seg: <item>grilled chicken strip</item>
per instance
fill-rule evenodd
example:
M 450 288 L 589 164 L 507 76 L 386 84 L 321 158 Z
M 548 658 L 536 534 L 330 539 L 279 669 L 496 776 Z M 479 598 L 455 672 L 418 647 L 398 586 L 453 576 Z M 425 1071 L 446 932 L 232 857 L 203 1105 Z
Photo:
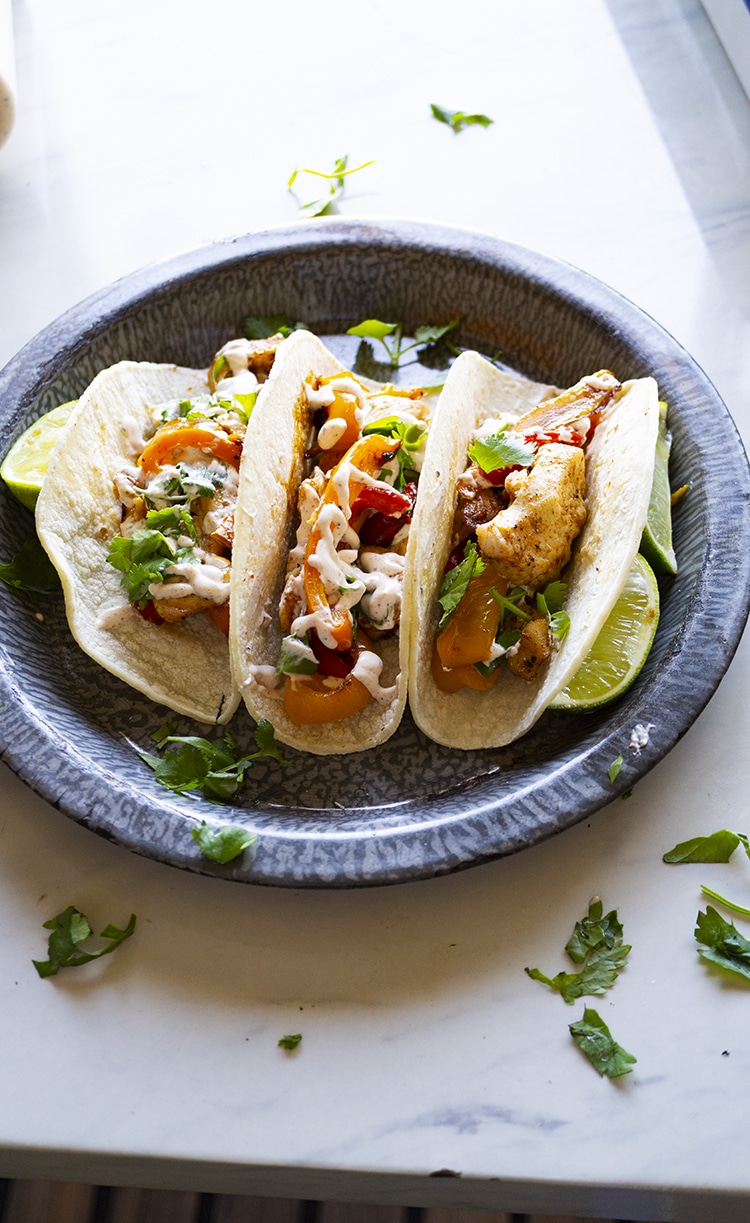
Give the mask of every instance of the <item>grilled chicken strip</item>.
M 513 472 L 506 480 L 506 489 L 514 499 L 510 505 L 489 522 L 478 526 L 477 537 L 480 548 L 485 557 L 495 560 L 509 583 L 539 589 L 557 578 L 570 558 L 572 545 L 586 520 L 585 493 L 585 461 L 582 449 L 569 445 L 550 443 L 542 446 L 530 471 Z

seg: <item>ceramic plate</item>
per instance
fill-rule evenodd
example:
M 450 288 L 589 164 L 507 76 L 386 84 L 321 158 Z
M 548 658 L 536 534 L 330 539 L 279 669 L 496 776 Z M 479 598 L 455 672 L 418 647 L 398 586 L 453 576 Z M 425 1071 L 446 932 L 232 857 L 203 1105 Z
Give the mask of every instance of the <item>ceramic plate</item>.
M 30 786 L 67 815 L 132 850 L 172 865 L 249 882 L 292 886 L 337 887 L 391 883 L 444 873 L 525 848 L 583 819 L 628 789 L 669 751 L 710 699 L 732 658 L 747 615 L 750 592 L 750 544 L 747 512 L 750 472 L 736 429 L 712 385 L 684 350 L 651 319 L 607 287 L 574 268 L 488 237 L 415 224 L 350 222 L 334 219 L 248 236 L 204 248 L 124 279 L 75 308 L 42 332 L 0 374 L 0 417 L 4 451 L 39 414 L 80 394 L 98 370 L 124 358 L 205 366 L 224 341 L 239 334 L 246 315 L 285 314 L 324 335 L 339 336 L 365 316 L 404 321 L 407 330 L 461 316 L 460 344 L 494 355 L 526 375 L 565 386 L 598 367 L 612 368 L 621 379 L 653 374 L 669 406 L 673 434 L 672 485 L 691 485 L 674 512 L 679 575 L 662 583 L 662 614 L 653 650 L 637 684 L 611 708 L 587 716 L 548 712 L 521 741 L 498 751 L 455 752 L 429 742 L 406 716 L 397 735 L 380 748 L 347 757 L 319 758 L 288 751 L 290 766 L 262 760 L 252 768 L 238 804 L 222 808 L 160 788 L 132 745 L 150 750 L 150 734 L 170 715 L 97 667 L 73 644 L 59 595 L 33 603 L 0 586 L 0 742 L 5 760 Z M 216 866 L 200 855 L 190 832 L 201 822 L 240 821 L 259 835 L 255 847 L 227 866 Z M 33 532 L 33 516 L 0 489 L 0 560 L 7 561 Z M 231 726 L 242 747 L 253 744 L 253 723 L 241 712 Z M 638 754 L 629 749 L 632 729 L 638 724 L 650 725 L 648 745 Z M 625 762 L 613 785 L 607 768 L 621 754 Z M 337 349 L 348 361 L 355 355 L 343 342 Z M 200 733 L 183 721 L 180 733 Z

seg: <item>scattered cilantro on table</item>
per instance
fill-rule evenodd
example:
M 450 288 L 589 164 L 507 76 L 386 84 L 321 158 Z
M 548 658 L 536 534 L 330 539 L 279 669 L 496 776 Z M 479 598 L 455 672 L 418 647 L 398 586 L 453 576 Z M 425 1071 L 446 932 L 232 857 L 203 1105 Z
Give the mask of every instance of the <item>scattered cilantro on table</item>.
M 750 942 L 736 928 L 733 923 L 727 921 L 709 904 L 705 913 L 698 911 L 695 938 L 699 945 L 699 955 L 706 961 L 734 974 L 750 980 Z
M 450 127 L 457 134 L 469 126 L 489 127 L 495 121 L 482 113 L 471 113 L 459 110 L 450 110 L 433 103 L 430 103 L 432 116 L 438 121 Z
M 638 1060 L 614 1040 L 606 1023 L 593 1008 L 584 1008 L 583 1018 L 569 1025 L 569 1030 L 575 1042 L 601 1076 L 615 1078 L 630 1073 L 632 1065 Z
M 603 917 L 602 901 L 595 897 L 590 903 L 587 917 L 577 922 L 566 950 L 573 962 L 582 965 L 581 972 L 559 972 L 553 977 L 546 976 L 538 968 L 524 969 L 530 977 L 558 992 L 567 1004 L 572 1005 L 577 998 L 587 995 L 602 995 L 613 985 L 619 973 L 626 964 L 631 947 L 622 942 L 623 929 L 614 910 Z
M 354 167 L 348 168 L 348 154 L 336 159 L 332 173 L 327 173 L 305 167 L 296 167 L 288 180 L 287 189 L 297 199 L 299 215 L 310 218 L 333 214 L 337 203 L 343 195 L 348 177 L 374 164 L 373 159 Z M 295 183 L 300 175 L 308 175 L 327 182 L 327 193 L 306 203 L 302 203 L 294 190 Z
M 93 933 L 88 921 L 84 914 L 72 905 L 61 913 L 43 924 L 43 928 L 51 931 L 48 941 L 48 959 L 44 961 L 32 961 L 40 977 L 44 978 L 56 975 L 61 968 L 78 967 L 112 952 L 126 939 L 133 935 L 137 917 L 132 913 L 126 928 L 121 929 L 112 924 L 106 925 L 99 936 L 110 941 L 99 949 L 85 949 L 83 945 Z
M 663 862 L 670 864 L 704 864 L 727 863 L 737 848 L 742 845 L 748 858 L 750 858 L 750 840 L 746 834 L 723 829 L 706 836 L 698 836 L 677 844 L 674 848 L 663 855 Z M 750 909 L 726 898 L 707 886 L 701 885 L 702 893 L 740 915 L 750 917 Z
M 278 1046 L 288 1051 L 293 1051 L 300 1045 L 302 1038 L 302 1033 L 283 1035 L 278 1041 Z

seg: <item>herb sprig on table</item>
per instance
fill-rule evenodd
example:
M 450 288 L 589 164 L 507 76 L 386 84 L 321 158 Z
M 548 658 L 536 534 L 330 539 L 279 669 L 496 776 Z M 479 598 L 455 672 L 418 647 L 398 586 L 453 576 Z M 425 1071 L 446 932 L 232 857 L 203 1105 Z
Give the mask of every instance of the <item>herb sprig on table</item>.
M 336 205 L 343 195 L 348 177 L 374 164 L 371 160 L 354 167 L 348 167 L 348 154 L 336 159 L 332 172 L 325 172 L 305 167 L 296 167 L 287 182 L 288 191 L 297 199 L 299 215 L 306 218 L 311 218 L 333 214 L 336 210 Z M 300 175 L 306 175 L 326 182 L 327 189 L 324 194 L 305 203 L 301 202 L 294 189 Z
M 592 898 L 587 915 L 576 923 L 565 949 L 573 963 L 582 965 L 581 972 L 575 973 L 562 971 L 550 978 L 537 969 L 524 969 L 528 975 L 558 992 L 568 1005 L 584 995 L 602 995 L 613 985 L 626 962 L 631 948 L 623 943 L 623 929 L 615 909 L 605 915 L 600 898 Z M 585 1007 L 582 1019 L 569 1025 L 571 1036 L 599 1074 L 614 1078 L 629 1073 L 637 1059 L 616 1043 L 605 1023 L 593 1008 Z
M 495 122 L 484 113 L 468 112 L 460 110 L 449 110 L 431 102 L 431 114 L 436 120 L 450 127 L 455 133 L 459 133 L 469 126 L 489 127 Z
M 699 954 L 704 960 L 745 979 L 750 979 L 750 943 L 736 928 L 733 923 L 727 921 L 709 904 L 705 912 L 699 911 L 694 932 Z M 662 856 L 664 862 L 675 865 L 728 863 L 737 848 L 741 846 L 750 859 L 750 838 L 745 834 L 723 829 L 706 836 L 698 836 L 679 843 Z M 750 917 L 750 909 L 724 897 L 705 885 L 700 885 L 703 894 L 742 916 Z
M 32 962 L 41 978 L 55 976 L 63 968 L 78 967 L 113 952 L 124 940 L 132 936 L 136 923 L 136 914 L 131 914 L 129 921 L 123 929 L 110 923 L 103 928 L 100 937 L 109 941 L 100 948 L 85 947 L 93 933 L 88 920 L 82 912 L 72 905 L 43 924 L 43 928 L 51 931 L 48 941 L 48 960 Z

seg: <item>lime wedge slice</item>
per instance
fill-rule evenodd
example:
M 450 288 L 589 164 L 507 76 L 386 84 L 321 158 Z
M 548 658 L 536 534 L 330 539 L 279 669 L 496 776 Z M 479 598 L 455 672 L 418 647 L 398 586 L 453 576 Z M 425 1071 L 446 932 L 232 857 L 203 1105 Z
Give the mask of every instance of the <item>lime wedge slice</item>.
M 77 401 L 70 401 L 55 408 L 37 420 L 17 439 L 0 467 L 0 476 L 17 499 L 29 509 L 34 509 L 52 453 L 65 427 Z
M 641 543 L 641 551 L 656 572 L 673 575 L 677 573 L 677 561 L 672 542 L 671 501 L 668 467 L 672 441 L 672 436 L 667 426 L 667 405 L 661 401 L 659 428 L 656 447 L 654 474 L 646 524 Z
M 569 684 L 551 701 L 550 708 L 568 710 L 592 710 L 618 698 L 631 686 L 639 673 L 650 651 L 659 618 L 659 592 L 655 575 L 646 560 L 639 554 L 635 559 L 624 587 L 589 653 Z

